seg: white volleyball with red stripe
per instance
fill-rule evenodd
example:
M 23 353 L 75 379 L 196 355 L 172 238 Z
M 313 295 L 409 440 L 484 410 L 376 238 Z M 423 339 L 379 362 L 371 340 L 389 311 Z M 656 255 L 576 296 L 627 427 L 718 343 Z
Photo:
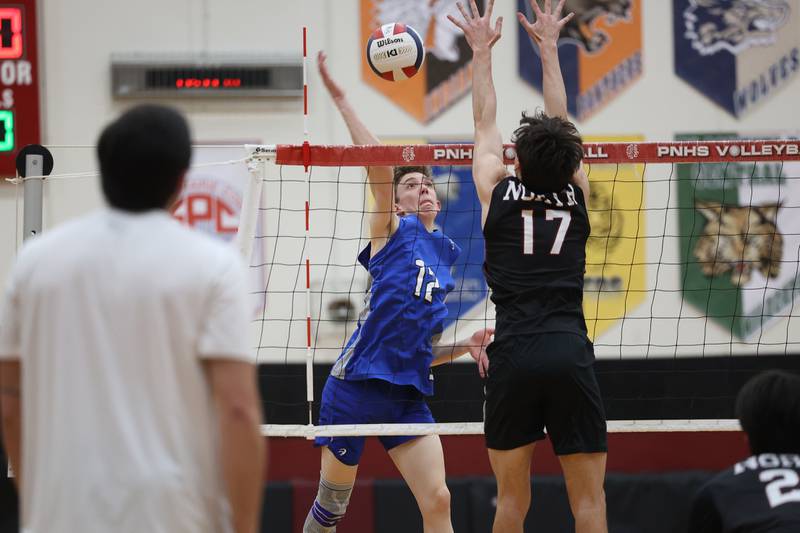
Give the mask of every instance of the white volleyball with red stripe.
M 421 68 L 425 54 L 423 43 L 418 33 L 410 26 L 399 23 L 389 23 L 381 26 L 373 32 L 367 43 L 367 61 L 374 72 L 379 76 L 390 81 L 399 81 L 413 77 Z

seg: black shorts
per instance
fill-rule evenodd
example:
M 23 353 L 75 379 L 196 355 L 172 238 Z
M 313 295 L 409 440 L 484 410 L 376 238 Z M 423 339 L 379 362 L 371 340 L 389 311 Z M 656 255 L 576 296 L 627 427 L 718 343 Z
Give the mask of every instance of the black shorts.
M 529 336 L 514 336 L 493 342 L 487 347 L 490 363 L 486 385 L 485 412 L 485 432 L 487 448 L 507 451 L 544 438 L 546 429 L 557 455 L 600 452 L 607 452 L 606 421 L 598 384 L 593 370 L 594 354 L 592 343 L 583 336 L 570 333 L 548 333 Z

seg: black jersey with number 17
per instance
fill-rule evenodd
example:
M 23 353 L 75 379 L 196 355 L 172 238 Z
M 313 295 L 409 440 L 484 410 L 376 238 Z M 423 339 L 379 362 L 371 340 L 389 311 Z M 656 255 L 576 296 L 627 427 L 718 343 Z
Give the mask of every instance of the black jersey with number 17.
M 527 189 L 517 177 L 509 176 L 494 187 L 483 231 L 486 244 L 484 271 L 496 309 L 496 338 L 512 335 L 554 332 L 571 332 L 586 335 L 586 328 L 582 307 L 585 263 L 585 250 L 590 228 L 585 198 L 580 187 L 570 184 L 561 192 L 536 193 Z

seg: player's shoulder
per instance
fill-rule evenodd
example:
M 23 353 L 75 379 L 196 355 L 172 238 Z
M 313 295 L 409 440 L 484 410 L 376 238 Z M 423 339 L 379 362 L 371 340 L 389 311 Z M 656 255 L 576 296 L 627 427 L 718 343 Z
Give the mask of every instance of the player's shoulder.
M 233 243 L 224 241 L 185 225 L 171 218 L 165 222 L 162 237 L 166 239 L 165 245 L 173 247 L 174 253 L 179 254 L 184 261 L 199 266 L 206 265 L 215 270 L 221 269 L 226 270 L 234 268 L 244 268 L 244 264 Z
M 461 253 L 461 249 L 452 238 L 445 233 L 441 227 L 437 227 L 429 231 L 420 219 L 414 215 L 407 215 L 400 218 L 400 222 L 397 233 L 401 233 L 401 240 L 405 241 L 407 245 L 416 248 L 426 248 L 433 251 L 432 253 L 440 254 L 444 253 L 447 256 L 456 256 L 451 258 L 453 260 Z
M 513 175 L 507 175 L 499 180 L 494 184 L 491 193 L 492 200 L 498 196 L 504 197 L 521 195 L 524 190 L 524 186 L 519 178 Z
M 568 183 L 565 188 L 560 191 L 547 191 L 530 190 L 517 176 L 509 175 L 497 182 L 492 191 L 492 203 L 512 201 L 538 202 L 559 207 L 572 207 L 576 205 L 586 206 L 586 199 L 581 188 L 573 183 Z
M 703 495 L 708 496 L 714 494 L 724 487 L 728 487 L 735 484 L 739 481 L 735 478 L 733 465 L 719 472 L 711 477 L 702 485 L 698 491 L 698 495 Z
M 570 188 L 572 192 L 583 206 L 587 206 L 587 199 L 584 193 L 584 189 L 579 184 L 573 183 L 569 183 L 567 187 L 569 190 Z
M 415 214 L 409 214 L 404 216 L 399 217 L 398 227 L 395 233 L 392 237 L 398 236 L 398 240 L 410 241 L 414 243 L 419 242 L 423 242 L 431 239 L 436 240 L 441 238 L 442 232 L 439 230 L 429 231 L 423 222 Z M 419 239 L 427 235 L 428 239 Z
M 411 232 L 416 233 L 425 229 L 423 222 L 414 214 L 406 214 L 408 215 L 398 217 L 398 224 L 396 232 L 401 233 Z
M 772 469 L 779 468 L 800 470 L 800 454 L 792 453 L 760 453 L 762 454 L 753 455 L 733 465 L 730 470 L 735 477 L 745 473 L 751 473 L 766 469 Z
M 709 480 L 701 489 L 708 493 L 716 494 L 733 492 L 753 484 L 760 484 L 759 475 L 765 470 L 777 468 L 788 468 L 800 471 L 800 456 L 793 454 L 776 454 L 766 453 L 748 457 L 723 470 Z
M 170 237 L 177 241 L 181 241 L 182 248 L 188 252 L 212 255 L 217 255 L 221 257 L 227 257 L 236 256 L 235 251 L 231 243 L 226 241 L 221 240 L 201 231 L 192 228 L 170 217 L 165 223 L 171 233 Z
M 66 221 L 26 241 L 20 249 L 15 262 L 15 270 L 24 270 L 31 267 L 44 259 L 49 259 L 51 263 L 57 262 L 63 255 L 63 250 L 71 250 L 78 244 L 85 241 L 87 233 L 95 226 L 102 215 L 102 211 L 95 211 Z
M 524 197 L 526 190 L 521 181 L 516 176 L 508 175 L 496 182 L 491 191 L 487 207 L 490 219 L 494 211 L 500 208 L 500 204 L 504 204 L 511 200 L 518 200 Z
M 693 526 L 689 528 L 690 533 L 705 531 L 705 522 L 719 516 L 720 502 L 736 500 L 738 491 L 737 486 L 740 481 L 733 478 L 733 467 L 729 467 L 713 476 L 702 484 L 694 493 L 692 500 L 692 521 Z

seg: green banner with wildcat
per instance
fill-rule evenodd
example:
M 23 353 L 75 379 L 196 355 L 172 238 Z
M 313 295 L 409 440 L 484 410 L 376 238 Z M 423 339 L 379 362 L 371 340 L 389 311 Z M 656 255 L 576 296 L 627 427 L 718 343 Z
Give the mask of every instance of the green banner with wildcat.
M 776 348 L 781 352 L 789 349 L 787 336 L 794 311 L 794 300 L 800 286 L 799 274 L 800 225 L 800 163 L 776 161 L 765 162 L 677 164 L 678 219 L 683 299 L 700 314 L 691 313 L 690 319 L 705 321 L 704 328 L 718 326 L 730 331 L 730 345 L 747 346 L 755 352 L 773 351 L 764 334 L 775 329 L 782 329 L 784 343 Z M 703 140 L 782 138 L 774 135 L 742 136 L 732 133 L 676 135 L 676 141 Z

